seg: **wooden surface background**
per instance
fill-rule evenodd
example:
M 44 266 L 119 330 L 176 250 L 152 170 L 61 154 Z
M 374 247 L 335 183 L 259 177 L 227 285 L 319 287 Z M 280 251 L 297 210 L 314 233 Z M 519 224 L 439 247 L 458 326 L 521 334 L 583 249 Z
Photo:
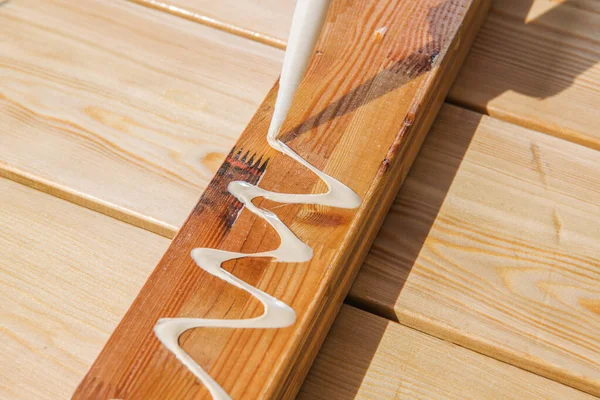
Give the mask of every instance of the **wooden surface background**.
M 459 398 L 593 398 L 578 389 L 599 395 L 598 329 L 600 296 L 598 289 L 598 164 L 599 6 L 593 0 L 497 0 L 452 90 L 445 106 L 369 255 L 348 300 L 355 307 L 378 313 L 382 318 L 344 307 L 302 390 L 304 398 L 336 393 L 337 398 Z M 124 1 L 53 2 L 14 0 L 0 6 L 0 174 L 10 179 L 1 182 L 0 274 L 3 294 L 0 397 L 15 399 L 52 399 L 69 397 L 168 245 L 168 240 L 146 230 L 172 237 L 278 74 L 282 44 L 269 45 L 203 25 L 209 18 L 220 28 L 233 27 L 283 40 L 294 2 L 237 1 L 238 21 L 232 9 L 221 14 L 213 2 L 194 0 L 178 3 L 194 13 L 188 20 Z M 451 348 L 458 350 L 447 364 L 434 362 Z M 265 4 L 270 13 L 252 11 Z M 203 148 L 199 154 L 185 152 L 191 148 Z M 444 340 L 432 343 L 430 334 Z M 456 374 L 466 368 L 471 374 Z

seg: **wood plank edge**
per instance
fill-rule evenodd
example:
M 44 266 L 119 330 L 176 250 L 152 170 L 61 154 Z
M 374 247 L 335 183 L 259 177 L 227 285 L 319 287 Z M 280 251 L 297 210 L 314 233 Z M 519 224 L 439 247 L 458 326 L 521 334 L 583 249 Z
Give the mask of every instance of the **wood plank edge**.
M 351 274 L 345 274 L 339 284 L 335 286 L 334 290 L 319 308 L 327 310 L 318 317 L 319 324 L 314 324 L 299 349 L 298 354 L 306 354 L 302 357 L 295 356 L 299 359 L 279 390 L 276 398 L 287 399 L 295 398 L 314 360 L 342 305 L 342 299 L 348 296 L 351 285 L 359 271 L 359 267 L 363 262 L 395 198 L 400 187 L 408 173 L 408 169 L 390 167 L 389 170 L 397 172 L 394 176 L 388 175 L 386 180 L 393 189 L 375 194 L 379 199 L 380 208 L 370 210 L 368 218 L 373 222 L 356 234 L 363 239 L 345 259 Z M 437 68 L 446 69 L 446 73 L 433 74 L 435 81 L 430 87 L 429 103 L 422 105 L 425 111 L 415 122 L 412 128 L 420 132 L 410 136 L 418 140 L 410 144 L 405 156 L 410 157 L 408 165 L 412 165 L 424 140 L 444 102 L 446 95 L 457 76 L 461 66 L 465 59 L 471 46 L 491 7 L 491 0 L 475 0 L 476 5 L 470 8 L 449 49 L 460 47 L 452 56 L 444 56 L 443 63 Z M 396 157 L 395 162 L 399 163 L 403 161 L 403 157 Z
M 175 226 L 156 220 L 154 220 L 133 211 L 85 194 L 64 186 L 10 166 L 0 161 L 0 177 L 10 180 L 31 188 L 96 212 L 170 239 L 174 237 L 178 230 Z
M 263 33 L 258 32 L 232 24 L 221 21 L 210 16 L 191 11 L 175 6 L 167 4 L 157 0 L 127 0 L 133 3 L 156 10 L 160 11 L 194 22 L 216 29 L 238 36 L 280 49 L 286 49 L 286 41 Z

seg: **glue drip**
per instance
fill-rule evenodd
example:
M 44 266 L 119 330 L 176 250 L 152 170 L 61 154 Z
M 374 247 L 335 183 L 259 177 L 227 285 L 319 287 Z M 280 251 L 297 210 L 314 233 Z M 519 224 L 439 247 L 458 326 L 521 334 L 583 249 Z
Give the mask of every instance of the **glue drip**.
M 251 212 L 267 221 L 279 235 L 281 240 L 278 249 L 251 254 L 239 253 L 207 248 L 196 248 L 191 251 L 191 256 L 197 265 L 206 272 L 227 282 L 247 292 L 261 302 L 264 307 L 264 313 L 258 317 L 246 319 L 163 318 L 159 319 L 154 328 L 154 332 L 162 344 L 176 356 L 207 388 L 214 400 L 230 400 L 229 394 L 180 347 L 179 338 L 182 333 L 190 329 L 206 327 L 219 328 L 283 328 L 292 325 L 296 319 L 296 312 L 285 303 L 247 283 L 221 268 L 222 263 L 245 257 L 270 257 L 279 262 L 298 263 L 310 261 L 313 255 L 312 249 L 295 235 L 274 213 L 256 206 L 251 202 L 254 198 L 261 197 L 277 202 L 291 204 L 309 204 L 329 206 L 347 209 L 357 208 L 361 202 L 360 197 L 347 186 L 313 166 L 277 138 L 279 132 L 290 108 L 294 95 L 303 77 L 311 57 L 326 16 L 330 0 L 299 0 L 293 18 L 289 40 L 280 80 L 280 85 L 272 119 L 267 136 L 267 140 L 270 146 L 293 159 L 317 175 L 328 186 L 328 192 L 320 194 L 297 194 L 272 192 L 243 181 L 234 181 L 228 184 L 228 191 Z

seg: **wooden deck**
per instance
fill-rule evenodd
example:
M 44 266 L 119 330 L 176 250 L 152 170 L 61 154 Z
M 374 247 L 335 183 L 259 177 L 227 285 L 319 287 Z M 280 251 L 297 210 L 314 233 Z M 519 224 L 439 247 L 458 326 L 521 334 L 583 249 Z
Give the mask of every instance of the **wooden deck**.
M 592 399 L 600 395 L 600 64 L 600 3 L 592 0 L 497 0 L 364 265 L 298 397 L 305 399 L 505 399 Z M 67 1 L 15 0 L 0 5 L 0 177 L 0 280 L 3 291 L 0 399 L 67 399 L 82 378 L 224 158 L 279 73 L 294 0 Z

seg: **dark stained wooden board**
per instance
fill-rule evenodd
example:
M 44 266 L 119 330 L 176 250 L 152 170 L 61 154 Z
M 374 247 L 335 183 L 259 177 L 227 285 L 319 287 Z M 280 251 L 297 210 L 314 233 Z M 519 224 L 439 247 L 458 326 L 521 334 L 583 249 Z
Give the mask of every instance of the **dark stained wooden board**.
M 335 0 L 315 55 L 280 138 L 309 162 L 347 184 L 361 196 L 364 202 L 358 210 L 344 210 L 308 205 L 280 205 L 260 199 L 254 203 L 275 212 L 315 253 L 313 260 L 302 264 L 273 263 L 266 259 L 247 258 L 225 264 L 226 270 L 291 305 L 299 317 L 294 325 L 285 329 L 195 329 L 182 335 L 181 346 L 235 398 L 289 398 L 294 396 L 335 316 L 365 254 L 401 182 L 409 168 L 486 13 L 488 2 L 475 0 L 429 0 L 416 3 L 408 0 L 364 1 Z M 325 186 L 298 164 L 268 147 L 265 138 L 276 93 L 276 85 L 262 104 L 115 332 L 75 393 L 74 399 L 107 398 L 139 399 L 168 398 L 204 398 L 209 393 L 156 339 L 151 329 L 160 317 L 190 316 L 212 318 L 248 318 L 262 314 L 262 306 L 250 296 L 199 270 L 189 255 L 194 247 L 208 247 L 250 253 L 277 248 L 279 239 L 266 223 L 245 209 L 236 217 L 241 205 L 225 191 L 228 182 L 242 179 L 258 181 L 264 189 L 287 193 L 321 193 Z M 374 32 L 385 26 L 387 32 L 381 37 Z

